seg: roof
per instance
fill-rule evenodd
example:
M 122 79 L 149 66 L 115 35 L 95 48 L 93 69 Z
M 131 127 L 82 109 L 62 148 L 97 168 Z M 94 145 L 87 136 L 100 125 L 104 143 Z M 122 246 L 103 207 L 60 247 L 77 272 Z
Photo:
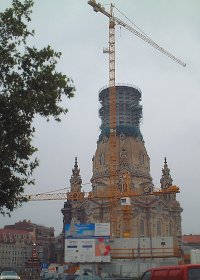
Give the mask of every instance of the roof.
M 7 229 L 3 228 L 5 229 L 0 229 L 0 234 L 5 233 L 20 234 L 30 234 L 30 232 L 26 230 L 21 230 L 15 229 L 5 228 Z
M 195 244 L 200 244 L 200 235 L 195 235 L 191 234 L 189 235 L 183 235 L 181 240 L 182 240 L 183 243 L 192 244 L 190 243 Z

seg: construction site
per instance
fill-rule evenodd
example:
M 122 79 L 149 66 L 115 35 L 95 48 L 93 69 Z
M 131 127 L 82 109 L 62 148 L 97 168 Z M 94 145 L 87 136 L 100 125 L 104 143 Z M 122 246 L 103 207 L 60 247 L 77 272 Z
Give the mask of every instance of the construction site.
M 147 36 L 141 33 L 114 16 L 114 5 L 110 4 L 110 11 L 106 11 L 102 5 L 94 0 L 89 0 L 88 3 L 96 13 L 105 16 L 109 23 L 109 47 L 103 51 L 109 54 L 109 84 L 101 89 L 98 94 L 100 103 L 99 114 L 101 122 L 96 150 L 92 159 L 93 167 L 90 192 L 84 192 L 82 184 L 81 172 L 76 157 L 70 180 L 70 191 L 65 194 L 46 194 L 28 196 L 30 200 L 51 199 L 65 199 L 64 205 L 61 211 L 63 215 L 63 252 L 62 261 L 70 267 L 92 268 L 99 276 L 137 277 L 149 267 L 171 264 L 178 264 L 182 262 L 180 243 L 182 234 L 181 225 L 181 214 L 183 210 L 178 200 L 179 187 L 174 185 L 166 158 L 163 159 L 163 166 L 160 172 L 160 186 L 154 186 L 150 171 L 150 158 L 145 147 L 145 141 L 140 129 L 140 125 L 142 118 L 141 90 L 136 86 L 128 84 L 118 84 L 115 80 L 115 28 L 117 24 L 130 31 L 131 35 L 136 36 L 171 59 L 182 66 L 186 64 L 162 48 Z

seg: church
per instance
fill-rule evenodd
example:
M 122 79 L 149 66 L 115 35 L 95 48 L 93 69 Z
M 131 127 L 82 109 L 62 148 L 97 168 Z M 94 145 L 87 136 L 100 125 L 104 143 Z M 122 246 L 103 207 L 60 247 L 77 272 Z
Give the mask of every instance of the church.
M 116 127 L 116 176 L 112 179 L 109 162 L 109 87 L 105 87 L 99 91 L 99 100 L 100 104 L 99 115 L 101 120 L 100 133 L 97 142 L 96 150 L 92 159 L 93 169 L 91 181 L 91 191 L 87 195 L 82 189 L 82 181 L 77 159 L 75 157 L 75 162 L 70 181 L 70 191 L 67 195 L 68 198 L 62 210 L 63 216 L 63 228 L 68 224 L 77 224 L 110 223 L 111 262 L 127 260 L 133 262 L 141 258 L 146 262 L 153 259 L 157 262 L 160 260 L 173 260 L 180 261 L 181 256 L 180 243 L 182 233 L 181 228 L 181 212 L 183 211 L 177 198 L 177 193 L 179 193 L 179 188 L 173 183 L 166 157 L 161 170 L 160 186 L 154 186 L 152 178 L 150 174 L 150 158 L 146 150 L 144 140 L 140 128 L 140 123 L 142 118 L 141 89 L 131 85 L 120 84 L 116 86 Z M 114 183 L 115 188 L 110 187 Z

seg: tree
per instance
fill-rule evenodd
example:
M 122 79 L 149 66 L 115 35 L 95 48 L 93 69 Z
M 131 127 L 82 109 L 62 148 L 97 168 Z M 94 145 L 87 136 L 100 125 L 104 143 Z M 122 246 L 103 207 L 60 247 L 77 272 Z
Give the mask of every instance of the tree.
M 10 213 L 14 209 L 22 204 L 26 200 L 23 196 L 25 185 L 34 184 L 34 180 L 31 179 L 34 169 L 38 166 L 39 162 L 37 158 L 33 159 L 33 154 L 37 150 L 32 144 L 32 140 L 35 130 L 33 126 L 33 120 L 37 113 L 48 120 L 52 116 L 56 121 L 60 121 L 60 115 L 67 112 L 67 108 L 63 108 L 60 103 L 64 97 L 70 98 L 73 97 L 75 89 L 72 80 L 61 73 L 56 71 L 56 66 L 61 54 L 55 51 L 49 46 L 39 50 L 34 47 L 27 46 L 27 38 L 34 35 L 34 31 L 29 31 L 27 26 L 31 19 L 33 0 L 25 0 L 24 2 L 17 0 L 13 0 L 11 7 L 0 13 L 0 212 L 5 215 Z

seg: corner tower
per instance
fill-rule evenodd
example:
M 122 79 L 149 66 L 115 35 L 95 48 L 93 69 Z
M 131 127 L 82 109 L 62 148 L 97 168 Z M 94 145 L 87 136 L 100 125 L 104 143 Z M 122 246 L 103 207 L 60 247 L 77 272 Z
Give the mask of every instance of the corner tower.
M 117 152 L 116 157 L 118 177 L 117 188 L 121 190 L 123 183 L 122 174 L 128 172 L 131 178 L 131 188 L 143 191 L 143 188 L 147 187 L 152 188 L 152 179 L 150 175 L 150 159 L 147 153 L 142 134 L 140 130 L 140 124 L 142 117 L 142 107 L 140 103 L 141 99 L 141 89 L 131 85 L 120 84 L 116 86 L 116 136 Z M 99 99 L 101 106 L 99 110 L 99 115 L 101 120 L 100 133 L 95 154 L 93 158 L 93 175 L 91 180 L 94 193 L 99 190 L 104 191 L 109 185 L 109 133 L 110 129 L 109 102 L 109 87 L 103 87 L 99 93 Z

